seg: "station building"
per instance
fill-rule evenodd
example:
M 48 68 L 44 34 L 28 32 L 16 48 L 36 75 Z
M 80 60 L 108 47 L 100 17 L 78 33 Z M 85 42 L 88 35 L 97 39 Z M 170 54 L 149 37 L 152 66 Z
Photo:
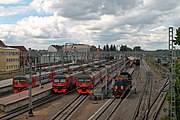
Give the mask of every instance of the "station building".
M 5 72 L 19 69 L 20 65 L 19 60 L 20 53 L 19 49 L 7 47 L 0 47 L 0 72 L 4 71 Z

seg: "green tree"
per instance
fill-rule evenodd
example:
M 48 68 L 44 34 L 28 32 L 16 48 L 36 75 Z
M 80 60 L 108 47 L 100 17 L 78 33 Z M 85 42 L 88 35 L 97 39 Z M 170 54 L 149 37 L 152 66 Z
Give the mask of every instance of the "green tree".
M 142 51 L 141 47 L 139 46 L 135 46 L 133 49 L 133 51 Z
M 110 50 L 111 51 L 113 51 L 113 47 L 111 43 Z
M 104 44 L 103 49 L 105 52 L 106 50 L 106 46 Z
M 90 51 L 96 51 L 97 48 L 95 46 L 91 46 L 90 49 Z
M 179 28 L 177 29 L 176 30 L 176 35 L 174 44 L 176 45 L 180 45 L 180 28 Z
M 109 51 L 109 45 L 107 43 L 106 47 L 106 51 Z
M 113 51 L 116 51 L 116 46 L 114 44 L 113 48 Z

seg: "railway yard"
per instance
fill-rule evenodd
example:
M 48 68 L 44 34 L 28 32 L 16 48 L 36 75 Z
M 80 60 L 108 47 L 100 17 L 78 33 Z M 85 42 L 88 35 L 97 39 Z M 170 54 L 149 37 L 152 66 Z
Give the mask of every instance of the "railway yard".
M 38 87 L 38 85 L 34 85 L 32 92 L 33 117 L 29 117 L 27 113 L 29 109 L 28 107 L 29 99 L 27 87 L 25 88 L 19 87 L 15 85 L 15 79 L 9 79 L 1 81 L 0 91 L 2 95 L 0 98 L 0 119 L 5 120 L 7 119 L 20 120 L 93 120 L 158 120 L 167 115 L 168 113 L 167 108 L 166 97 L 169 83 L 168 78 L 162 78 L 155 68 L 145 59 L 142 59 L 137 61 L 132 57 L 128 57 L 125 59 L 116 59 L 109 61 L 104 60 L 85 63 L 80 66 L 71 64 L 71 67 L 62 70 L 62 68 L 52 73 L 41 74 L 47 76 L 42 79 L 43 87 Z M 38 83 L 39 78 L 32 76 L 36 80 L 34 84 Z M 17 82 L 23 84 L 21 80 Z M 3 90 L 6 86 L 8 89 Z M 15 93 L 11 92 L 16 89 Z

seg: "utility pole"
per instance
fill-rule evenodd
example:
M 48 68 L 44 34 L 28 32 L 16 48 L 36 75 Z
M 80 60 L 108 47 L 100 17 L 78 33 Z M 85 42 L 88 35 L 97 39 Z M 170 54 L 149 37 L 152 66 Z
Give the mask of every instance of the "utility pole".
M 175 66 L 176 62 L 175 64 L 176 57 L 174 44 L 174 40 L 172 39 L 174 39 L 173 34 L 173 27 L 169 27 L 169 50 L 171 59 L 170 74 L 170 89 L 171 97 L 169 105 L 170 105 L 169 108 L 169 114 L 170 120 L 177 120 L 176 113 L 176 100 L 175 91 L 175 87 L 176 77 L 175 70 L 176 64 Z
M 49 57 L 49 61 L 48 65 L 49 71 L 50 73 L 50 51 L 48 57 Z
M 29 111 L 28 114 L 30 118 L 31 116 L 32 118 L 33 114 L 32 108 L 33 110 L 32 101 L 32 66 L 31 53 L 31 48 L 29 48 L 29 71 L 30 69 L 29 74 Z
M 39 72 L 39 86 L 42 90 L 43 86 L 42 88 L 41 75 L 41 70 L 42 72 L 41 67 L 41 56 L 40 54 L 39 65 L 39 69 L 40 67 Z
M 25 65 L 26 53 L 24 52 L 22 52 L 23 60 L 23 73 L 25 73 Z

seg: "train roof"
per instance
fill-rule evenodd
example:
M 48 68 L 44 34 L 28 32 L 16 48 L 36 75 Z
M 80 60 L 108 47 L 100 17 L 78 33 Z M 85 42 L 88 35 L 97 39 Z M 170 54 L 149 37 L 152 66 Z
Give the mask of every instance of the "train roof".
M 67 78 L 71 76 L 67 74 L 63 74 L 61 75 L 56 75 L 53 77 L 58 78 Z
M 136 59 L 132 56 L 127 57 L 129 60 L 134 61 Z
M 25 78 L 29 79 L 24 75 L 17 75 L 19 76 L 15 76 L 14 79 L 17 78 Z
M 83 79 L 88 79 L 92 77 L 92 76 L 88 74 L 89 75 L 83 75 L 85 74 L 78 76 L 78 78 Z

